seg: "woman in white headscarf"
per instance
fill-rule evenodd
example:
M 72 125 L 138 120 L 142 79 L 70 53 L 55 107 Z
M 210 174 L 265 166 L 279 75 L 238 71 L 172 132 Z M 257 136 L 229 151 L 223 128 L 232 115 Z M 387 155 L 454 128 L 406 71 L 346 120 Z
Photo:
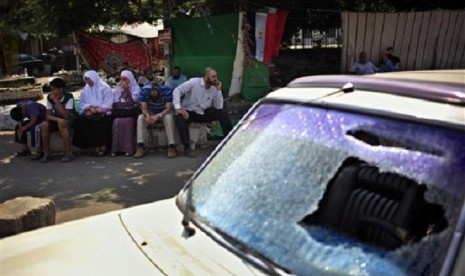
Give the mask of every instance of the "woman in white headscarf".
M 138 107 L 138 96 L 140 91 L 140 87 L 137 82 L 132 72 L 127 70 L 121 71 L 120 79 L 114 93 L 115 97 L 113 107 L 113 113 L 115 117 L 113 122 L 112 133 L 112 139 L 111 156 L 114 157 L 120 152 L 125 154 L 125 156 L 133 156 L 135 149 L 135 139 L 136 119 Z
M 84 149 L 95 147 L 95 152 L 97 156 L 103 156 L 111 144 L 111 137 L 112 117 L 108 114 L 111 112 L 114 96 L 113 92 L 110 86 L 100 78 L 99 74 L 93 70 L 89 70 L 84 75 L 84 80 L 86 84 L 80 97 L 79 108 L 79 112 L 80 116 L 76 120 L 73 141 L 74 146 Z

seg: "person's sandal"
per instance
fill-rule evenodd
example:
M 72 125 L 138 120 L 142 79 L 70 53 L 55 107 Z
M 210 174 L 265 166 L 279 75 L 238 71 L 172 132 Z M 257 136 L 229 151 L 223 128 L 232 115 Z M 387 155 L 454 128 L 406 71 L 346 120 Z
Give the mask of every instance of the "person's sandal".
M 97 156 L 101 157 L 106 155 L 108 152 L 107 153 L 107 148 L 106 146 L 102 146 L 100 147 L 99 148 L 99 153 L 98 151 Z
M 31 155 L 31 151 L 29 150 L 24 149 L 20 151 L 15 154 L 15 157 L 22 157 L 29 156 Z
M 95 150 L 94 154 L 93 155 L 97 157 L 101 157 L 105 155 L 105 148 L 103 147 L 97 147 Z
M 36 154 L 31 157 L 31 160 L 34 161 L 39 160 L 44 156 L 44 152 L 42 151 L 37 151 Z

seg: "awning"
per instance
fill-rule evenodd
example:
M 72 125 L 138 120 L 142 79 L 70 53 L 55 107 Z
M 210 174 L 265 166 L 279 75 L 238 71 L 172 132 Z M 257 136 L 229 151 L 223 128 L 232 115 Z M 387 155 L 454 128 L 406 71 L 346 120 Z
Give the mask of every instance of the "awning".
M 142 38 L 153 38 L 158 37 L 158 31 L 163 29 L 163 25 L 160 20 L 160 24 L 159 24 L 155 26 L 146 22 L 141 23 L 127 24 L 122 25 L 119 31 L 121 33 L 125 34 Z

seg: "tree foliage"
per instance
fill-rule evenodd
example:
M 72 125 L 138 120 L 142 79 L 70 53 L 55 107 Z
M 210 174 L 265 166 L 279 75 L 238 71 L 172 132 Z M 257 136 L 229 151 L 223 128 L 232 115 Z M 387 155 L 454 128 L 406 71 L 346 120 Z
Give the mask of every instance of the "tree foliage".
M 447 9 L 465 8 L 465 1 L 451 0 L 336 0 L 332 1 L 324 0 L 253 0 L 159 0 L 20 0 L 1 0 L 0 5 L 0 11 L 2 15 L 0 19 L 0 29 L 22 31 L 34 34 L 40 34 L 53 33 L 59 35 L 70 34 L 73 30 L 86 29 L 94 26 L 103 25 L 108 26 L 145 21 L 153 22 L 167 14 L 171 17 L 202 16 L 209 14 L 216 14 L 236 12 L 240 10 L 255 11 L 267 6 L 288 10 L 289 14 L 286 30 L 290 35 L 310 24 L 317 29 L 324 29 L 329 28 L 338 23 L 336 13 L 341 10 L 360 11 L 395 11 L 424 10 L 440 8 Z M 165 5 L 170 8 L 164 10 Z
M 40 1 L 34 0 L 26 0 L 22 1 L 10 0 L 5 0 L 0 2 L 0 12 L 2 16 L 0 20 L 0 30 L 9 30 L 14 29 L 20 31 L 26 31 L 30 33 L 40 33 L 42 29 L 46 28 L 47 22 L 47 13 L 38 13 L 37 11 L 43 11 Z
M 70 34 L 73 30 L 85 29 L 99 25 L 104 25 L 108 26 L 116 24 L 140 22 L 141 21 L 147 21 L 151 22 L 161 18 L 163 10 L 163 4 L 162 0 L 67 0 L 25 0 L 21 1 L 13 0 L 4 0 L 0 6 L 0 11 L 3 14 L 0 20 L 0 28 L 4 30 L 11 30 L 24 31 L 36 34 L 53 33 L 60 35 Z

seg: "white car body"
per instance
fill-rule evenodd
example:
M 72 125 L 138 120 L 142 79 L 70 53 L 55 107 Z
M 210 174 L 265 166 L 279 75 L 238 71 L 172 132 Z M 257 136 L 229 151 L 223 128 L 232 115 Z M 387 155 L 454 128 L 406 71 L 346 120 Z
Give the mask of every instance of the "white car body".
M 194 275 L 236 275 L 293 274 L 280 266 L 274 267 L 269 261 L 260 258 L 246 247 L 235 248 L 227 238 L 223 239 L 215 234 L 212 225 L 202 226 L 203 221 L 199 221 L 184 206 L 190 205 L 191 190 L 188 183 L 177 198 L 156 202 L 24 233 L 0 240 L 0 275 Z M 450 98 L 439 96 L 441 102 L 419 97 L 411 97 L 397 93 L 387 93 L 354 88 L 347 91 L 316 85 L 309 88 L 304 85 L 300 88 L 298 83 L 305 83 L 306 79 L 302 78 L 284 88 L 269 94 L 265 99 L 257 103 L 233 131 L 218 147 L 212 155 L 192 178 L 196 178 L 215 158 L 240 128 L 246 129 L 254 120 L 253 109 L 264 102 L 278 103 L 282 102 L 312 105 L 329 109 L 333 109 L 378 116 L 385 118 L 443 127 L 461 133 L 465 131 L 465 69 L 439 73 L 435 71 L 421 72 L 404 72 L 371 76 L 368 78 L 395 79 L 407 79 L 424 82 L 431 81 L 462 84 L 462 89 Z M 453 233 L 441 273 L 445 275 L 463 275 L 465 259 L 465 245 L 463 241 L 465 230 L 465 208 L 461 208 L 462 212 L 456 225 L 451 226 Z M 195 234 L 189 236 L 181 221 L 192 222 L 189 227 L 195 229 Z M 405 152 L 405 149 L 390 149 L 391 153 L 397 150 Z M 363 266 L 357 268 L 364 273 Z M 325 268 L 331 273 L 331 267 Z
M 193 237 L 186 238 L 182 224 L 182 215 L 176 206 L 174 198 L 82 219 L 8 237 L 0 240 L 0 275 L 30 276 L 37 275 L 181 275 L 262 275 L 262 273 L 221 246 L 198 229 Z

